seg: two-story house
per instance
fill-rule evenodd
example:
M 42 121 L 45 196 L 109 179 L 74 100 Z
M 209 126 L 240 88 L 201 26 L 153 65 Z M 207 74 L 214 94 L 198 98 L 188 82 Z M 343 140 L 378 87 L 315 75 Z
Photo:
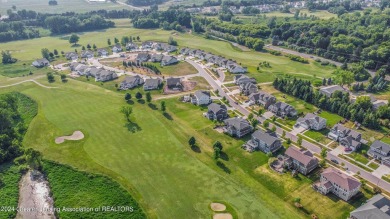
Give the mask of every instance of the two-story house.
M 345 127 L 344 126 L 340 124 L 335 124 L 332 128 L 328 134 L 328 138 L 332 139 L 339 142 L 342 145 L 348 148 L 350 148 L 354 151 L 360 147 L 361 145 L 361 139 L 362 135 L 358 132 Z
M 305 117 L 298 118 L 297 123 L 296 121 L 296 126 L 300 126 L 306 129 L 320 130 L 326 127 L 326 119 L 323 118 L 316 115 L 312 113 L 309 113 L 304 116 Z
M 294 107 L 293 107 L 290 105 L 280 101 L 276 103 L 269 106 L 268 109 L 270 111 L 274 113 L 275 115 L 283 117 L 285 116 L 292 117 L 296 116 L 298 114 Z
M 258 88 L 257 85 L 250 82 L 246 83 L 244 83 L 240 84 L 239 88 L 240 88 L 241 93 L 247 96 L 254 93 L 258 92 Z
M 136 75 L 137 76 L 126 76 L 124 80 L 120 83 L 119 89 L 124 90 L 131 89 L 138 86 L 143 84 L 144 82 L 144 81 L 140 76 Z
M 276 98 L 274 96 L 263 91 L 258 91 L 260 92 L 250 94 L 249 96 L 250 104 L 257 104 L 262 106 L 266 109 L 268 109 L 268 107 L 276 102 Z
M 304 149 L 300 149 L 294 146 L 290 146 L 286 151 L 285 153 L 286 161 L 285 159 L 285 164 L 288 168 L 296 170 L 301 173 L 305 175 L 306 175 L 316 168 L 318 165 L 318 159 L 314 157 L 312 153 L 309 151 Z
M 181 82 L 181 78 L 175 78 L 171 77 L 169 78 L 168 78 L 166 82 L 167 82 L 167 87 L 172 90 L 183 90 L 183 86 Z
M 383 194 L 377 194 L 370 199 L 368 200 L 362 205 L 354 210 L 350 213 L 350 218 L 348 219 L 390 219 L 390 200 L 382 195 Z
M 122 48 L 120 44 L 117 44 L 112 47 L 112 51 L 113 53 L 117 53 L 122 51 Z
M 196 105 L 206 105 L 210 104 L 212 100 L 211 101 L 211 96 L 209 91 L 205 91 L 197 90 L 199 91 L 195 91 L 194 95 L 191 98 L 191 102 Z
M 252 134 L 251 139 L 241 147 L 250 152 L 257 150 L 259 150 L 265 153 L 269 153 L 269 152 L 273 153 L 280 149 L 282 147 L 282 143 L 280 139 L 278 139 L 275 133 L 273 133 L 265 132 L 261 130 L 258 130 L 253 133 Z
M 326 169 L 321 173 L 320 182 L 318 189 L 322 194 L 327 194 L 331 192 L 342 199 L 346 201 L 350 199 L 359 192 L 360 186 L 361 188 L 361 183 L 356 179 L 343 173 L 339 170 L 330 167 Z
M 143 62 L 147 62 L 150 58 L 150 57 L 149 53 L 138 53 L 136 59 L 136 61 L 140 63 Z
M 87 59 L 93 58 L 94 56 L 94 51 L 90 50 L 86 50 L 81 52 L 81 57 Z
M 339 91 L 343 92 L 347 92 L 344 88 L 338 85 L 331 85 L 329 86 L 320 88 L 319 91 L 322 94 L 328 97 L 331 97 L 334 92 Z
M 234 136 L 240 138 L 252 132 L 253 130 L 253 128 L 251 124 L 246 120 L 242 118 L 236 117 L 232 118 L 231 118 L 224 120 L 225 127 L 224 128 L 224 132 L 230 135 L 230 136 Z
M 49 61 L 45 58 L 41 58 L 43 59 L 38 59 L 33 62 L 32 63 L 33 66 L 39 68 L 40 68 L 50 65 Z
M 100 48 L 101 49 L 97 49 L 97 52 L 98 56 L 103 57 L 105 57 L 109 55 L 109 53 L 106 49 Z
M 373 143 L 370 147 L 370 148 L 367 152 L 368 155 L 378 160 L 383 164 L 390 167 L 390 145 L 378 140 L 377 140 L 373 142 Z
M 95 81 L 103 81 L 101 82 L 112 80 L 118 78 L 117 74 L 113 71 L 104 70 L 104 69 L 100 71 L 95 75 Z
M 135 50 L 139 49 L 138 48 L 138 45 L 132 42 L 130 42 L 126 44 L 126 50 L 130 51 Z
M 162 82 L 163 81 L 159 78 L 154 79 L 150 78 L 151 79 L 145 79 L 145 81 L 143 87 L 145 91 L 150 90 L 155 90 L 159 89 Z
M 206 117 L 211 120 L 216 120 L 221 121 L 228 117 L 227 110 L 227 109 L 226 105 L 220 104 L 212 103 L 208 106 L 208 110 L 205 114 Z
M 238 85 L 245 83 L 252 83 L 256 84 L 256 79 L 248 77 L 248 76 L 241 74 L 237 75 L 235 75 L 234 78 L 234 82 L 237 86 Z

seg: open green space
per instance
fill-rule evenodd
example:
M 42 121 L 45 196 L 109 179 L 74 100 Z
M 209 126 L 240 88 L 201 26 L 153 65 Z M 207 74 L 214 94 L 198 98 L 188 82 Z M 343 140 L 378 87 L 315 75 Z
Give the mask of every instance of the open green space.
M 30 60 L 26 61 L 19 61 L 13 64 L 4 64 L 0 63 L 0 75 L 2 75 L 8 77 L 22 77 L 30 75 L 38 75 L 45 74 L 48 72 L 52 72 L 53 70 L 48 67 L 40 68 L 38 68 L 31 66 L 33 60 Z M 41 57 L 36 57 L 39 58 Z
M 328 138 L 327 137 L 328 132 L 329 134 L 329 129 L 326 129 L 326 128 L 319 131 L 311 130 L 306 131 L 304 134 L 306 136 L 313 139 L 314 140 L 318 142 L 326 145 L 327 144 L 331 142 L 332 141 Z
M 162 75 L 167 76 L 182 76 L 186 75 L 195 74 L 199 72 L 190 64 L 186 62 L 180 61 L 179 63 L 171 65 L 166 66 L 162 66 L 158 63 L 150 63 L 148 64 L 152 64 L 157 67 L 160 71 Z
M 43 13 L 52 13 L 50 14 L 69 12 L 84 12 L 103 9 L 107 10 L 122 9 L 130 9 L 129 7 L 118 4 L 115 4 L 110 1 L 105 2 L 101 3 L 90 3 L 86 0 L 57 0 L 58 4 L 57 6 L 49 6 L 48 1 L 38 0 L 7 0 L 1 2 L 0 13 L 2 14 L 6 14 L 7 10 L 10 9 L 14 4 L 18 10 L 23 10 L 21 9 L 31 10 Z
M 334 125 L 343 120 L 344 119 L 340 116 L 336 114 L 331 113 L 327 111 L 322 111 L 320 112 L 322 113 L 318 114 L 321 118 L 322 117 L 327 120 L 327 124 L 326 122 L 328 128 L 332 128 Z M 325 134 L 327 134 L 326 132 Z
M 43 161 L 43 171 L 47 177 L 53 195 L 54 207 L 62 209 L 63 207 L 70 208 L 78 208 L 83 207 L 96 209 L 105 206 L 126 206 L 130 209 L 124 209 L 121 211 L 104 211 L 103 209 L 99 211 L 86 211 L 82 212 L 62 211 L 57 212 L 57 216 L 61 218 L 132 218 L 137 219 L 146 218 L 146 216 L 135 200 L 131 197 L 127 191 L 122 188 L 119 184 L 104 176 L 83 172 L 77 171 L 72 168 L 71 167 L 48 161 Z

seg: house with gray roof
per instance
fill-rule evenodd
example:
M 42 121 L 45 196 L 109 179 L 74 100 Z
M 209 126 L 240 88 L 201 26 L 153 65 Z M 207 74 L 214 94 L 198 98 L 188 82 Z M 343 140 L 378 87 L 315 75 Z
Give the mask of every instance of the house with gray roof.
M 275 103 L 276 102 L 276 98 L 274 96 L 263 91 L 258 91 L 260 92 L 253 93 L 249 95 L 250 104 L 257 104 L 262 106 L 266 109 L 271 105 Z
M 166 84 L 169 89 L 174 90 L 182 90 L 183 88 L 183 86 L 181 82 L 181 78 L 175 78 L 172 77 L 168 78 L 166 82 L 168 83 Z
M 105 70 L 104 69 L 96 73 L 95 77 L 95 81 L 99 81 L 103 82 L 111 80 L 118 78 L 117 74 L 113 71 Z
M 161 61 L 161 66 L 165 66 L 174 64 L 178 63 L 177 57 L 176 59 L 174 56 L 165 55 L 167 56 L 163 56 L 162 60 Z
M 69 67 L 71 71 L 75 71 L 75 68 L 82 63 L 74 62 L 73 62 L 71 63 L 70 63 Z
M 144 82 L 144 81 L 140 76 L 136 75 L 137 76 L 126 76 L 124 80 L 120 83 L 119 89 L 124 90 L 131 89 L 138 86 L 143 84 Z
M 323 94 L 328 97 L 331 97 L 334 92 L 336 91 L 347 92 L 345 89 L 338 85 L 330 85 L 332 86 L 323 87 L 319 89 L 319 92 Z
M 145 91 L 148 90 L 155 90 L 159 89 L 162 82 L 163 81 L 159 78 L 155 78 L 157 79 L 145 79 L 145 81 L 143 87 Z
M 139 49 L 138 48 L 138 45 L 132 42 L 130 42 L 126 44 L 126 50 L 130 51 L 135 50 Z
M 226 66 L 227 70 L 231 73 L 233 74 L 246 73 L 247 71 L 247 69 L 235 63 L 234 64 L 230 64 Z
M 43 59 L 38 59 L 33 62 L 32 63 L 33 66 L 39 68 L 40 68 L 50 65 L 50 62 L 45 58 L 41 58 Z
M 234 78 L 234 83 L 237 85 L 239 85 L 247 83 L 252 83 L 257 84 L 256 79 L 248 77 L 248 76 L 241 74 L 237 75 L 235 75 Z
M 97 52 L 98 56 L 104 57 L 109 55 L 109 53 L 106 49 L 100 48 L 101 49 L 97 49 Z
M 251 139 L 245 143 L 242 147 L 244 149 L 250 152 L 252 152 L 256 150 L 259 150 L 265 153 L 270 153 L 268 152 L 274 153 L 282 147 L 282 143 L 281 141 L 274 132 L 265 132 L 262 130 L 258 130 L 253 133 L 252 134 Z
M 205 105 L 210 104 L 212 100 L 211 101 L 211 96 L 209 91 L 205 91 L 197 90 L 199 91 L 195 91 L 194 95 L 191 98 L 191 102 L 196 105 Z
M 75 61 L 76 60 L 79 58 L 78 54 L 75 52 L 67 52 L 65 55 L 66 59 Z
M 351 129 L 347 128 L 340 124 L 335 124 L 332 128 L 328 134 L 328 138 L 333 139 L 331 140 L 337 141 L 343 146 L 349 148 L 350 148 L 354 151 L 357 149 L 361 146 L 361 141 L 362 137 L 361 133 L 358 132 Z
M 164 55 L 162 54 L 152 54 L 150 58 L 150 61 L 153 62 L 161 62 L 162 58 L 163 60 Z
M 323 118 L 316 115 L 312 113 L 308 113 L 303 117 L 298 118 L 296 123 L 295 126 L 299 126 L 304 128 L 310 130 L 310 129 L 318 131 L 326 127 L 326 119 Z
M 240 84 L 239 88 L 241 93 L 247 96 L 254 93 L 258 92 L 258 89 L 257 85 L 250 82 L 246 82 L 248 83 L 244 83 Z
M 290 146 L 286 151 L 284 157 L 285 155 L 285 165 L 290 169 L 296 170 L 304 175 L 306 175 L 315 169 L 318 165 L 318 159 L 314 157 L 312 153 L 309 151 L 305 149 L 301 149 L 294 146 Z
M 79 64 L 79 65 L 76 66 L 78 67 L 75 67 L 74 71 L 77 72 L 78 75 L 85 75 L 87 70 L 89 67 L 89 66 L 83 64 Z
M 154 42 L 150 41 L 146 41 L 144 42 L 143 42 L 141 47 L 143 47 L 141 48 L 145 50 L 152 49 Z
M 358 193 L 361 186 L 361 183 L 356 179 L 343 173 L 340 170 L 330 167 L 326 169 L 321 173 L 320 182 L 317 186 L 317 190 L 321 193 L 325 195 L 331 192 L 345 201 L 349 200 Z
M 367 153 L 369 156 L 381 161 L 381 163 L 389 167 L 390 167 L 390 145 L 381 141 L 377 140 L 375 141 L 374 141 L 367 152 Z
M 85 50 L 81 52 L 81 58 L 84 58 L 89 59 L 94 57 L 94 52 L 90 50 Z
M 390 219 L 390 200 L 382 195 L 383 194 L 377 194 L 367 201 L 367 202 L 351 212 L 350 215 L 350 219 Z
M 240 138 L 252 132 L 253 130 L 253 128 L 251 124 L 245 119 L 237 117 L 233 117 L 235 118 L 231 118 L 224 120 L 225 127 L 224 128 L 224 133 L 226 133 L 232 136 Z
M 178 52 L 183 55 L 188 55 L 188 54 L 190 50 L 189 48 L 185 47 L 186 48 L 183 48 Z
M 103 70 L 99 68 L 97 68 L 93 66 L 94 67 L 87 68 L 85 72 L 85 75 L 89 76 L 96 77 L 97 74 L 101 71 Z
M 216 120 L 221 121 L 228 117 L 227 109 L 226 105 L 220 104 L 212 103 L 208 106 L 208 110 L 205 114 L 206 117 L 211 120 Z
M 137 62 L 147 62 L 150 58 L 150 57 L 149 53 L 138 53 L 136 59 Z
M 112 47 L 112 51 L 113 53 L 117 53 L 122 51 L 122 46 L 119 44 L 117 44 Z
M 286 103 L 282 102 L 278 102 L 269 106 L 268 109 L 270 111 L 276 115 L 278 116 L 285 117 L 285 116 L 292 117 L 296 116 L 298 114 L 295 108 L 290 105 Z

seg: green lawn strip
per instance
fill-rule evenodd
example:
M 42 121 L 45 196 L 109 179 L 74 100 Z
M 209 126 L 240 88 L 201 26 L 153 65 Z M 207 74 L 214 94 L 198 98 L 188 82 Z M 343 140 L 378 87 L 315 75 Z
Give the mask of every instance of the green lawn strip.
M 369 161 L 366 157 L 361 154 L 355 152 L 351 152 L 353 153 L 347 154 L 345 155 L 363 164 L 367 164 Z
M 376 169 L 380 166 L 380 165 L 374 162 L 371 162 L 368 166 L 375 170 Z
M 339 153 L 338 157 L 342 158 L 359 167 L 369 172 L 373 172 L 373 170 L 372 169 L 367 167 L 367 166 L 360 164 L 362 163 L 357 162 L 353 159 L 350 158 L 350 157 L 340 154 Z
M 322 148 L 323 146 L 319 144 L 318 143 L 318 142 L 314 140 L 309 138 L 303 134 L 299 133 L 298 136 L 305 140 L 318 146 Z
M 386 181 L 390 183 L 390 176 L 388 175 L 383 175 L 381 178 Z
M 19 181 L 21 178 L 21 174 L 19 171 L 18 166 L 10 163 L 5 163 L 0 165 L 0 209 L 1 207 L 0 214 L 0 218 L 16 218 L 16 208 L 18 207 L 19 191 Z
M 327 139 L 327 134 L 329 131 L 329 129 L 323 129 L 319 131 L 312 130 L 308 130 L 302 134 L 316 141 L 325 145 L 326 145 L 332 141 L 328 138 Z
M 135 200 L 131 197 L 129 193 L 116 182 L 104 176 L 78 171 L 70 167 L 49 161 L 45 161 L 43 164 L 43 171 L 48 179 L 53 197 L 55 207 L 60 209 L 64 208 L 100 208 L 106 206 L 125 206 L 129 208 L 122 211 L 105 211 L 101 210 L 97 211 L 73 212 L 62 211 L 56 212 L 60 218 L 146 218 L 146 216 Z

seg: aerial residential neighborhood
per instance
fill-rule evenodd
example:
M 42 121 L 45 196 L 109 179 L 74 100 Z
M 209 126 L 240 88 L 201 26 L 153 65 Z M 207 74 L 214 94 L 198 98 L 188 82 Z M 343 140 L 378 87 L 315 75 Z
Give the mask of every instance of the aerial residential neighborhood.
M 11 0 L 0 2 L 0 218 L 68 218 L 121 219 L 166 218 L 259 219 L 266 218 L 307 219 L 390 219 L 390 34 L 390 4 L 388 0 L 378 1 L 353 0 L 349 1 L 248 1 L 130 0 L 122 1 L 96 0 L 42 1 Z

